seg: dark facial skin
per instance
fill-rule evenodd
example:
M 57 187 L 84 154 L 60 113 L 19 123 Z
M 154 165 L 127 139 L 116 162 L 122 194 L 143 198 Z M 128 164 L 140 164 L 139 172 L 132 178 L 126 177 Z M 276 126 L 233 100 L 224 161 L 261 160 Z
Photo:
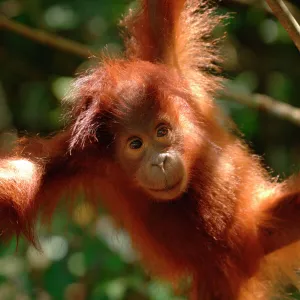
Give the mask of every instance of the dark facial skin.
M 116 138 L 116 148 L 117 158 L 122 167 L 130 176 L 134 178 L 136 184 L 144 189 L 149 195 L 158 200 L 170 200 L 180 197 L 187 187 L 187 178 L 184 163 L 181 157 L 180 145 L 182 138 L 180 131 L 170 117 L 166 115 L 157 108 L 148 106 L 141 110 L 140 114 L 135 113 L 125 121 Z

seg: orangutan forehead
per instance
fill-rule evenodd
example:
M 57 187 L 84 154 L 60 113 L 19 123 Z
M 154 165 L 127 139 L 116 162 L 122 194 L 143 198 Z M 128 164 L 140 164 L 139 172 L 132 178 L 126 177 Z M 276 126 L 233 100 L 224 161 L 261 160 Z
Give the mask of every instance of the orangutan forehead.
M 159 119 L 167 121 L 177 117 L 179 103 L 182 102 L 175 92 L 169 90 L 167 86 L 162 79 L 161 84 L 164 84 L 164 88 L 159 88 L 155 80 L 149 80 L 149 78 L 141 76 L 140 78 L 130 78 L 119 82 L 115 90 L 115 98 L 116 100 L 114 108 L 114 113 L 117 118 L 119 124 L 129 130 L 133 128 L 151 128 Z
M 149 128 L 162 113 L 161 108 L 158 102 L 153 99 L 148 99 L 139 101 L 139 103 L 135 102 L 123 103 L 120 106 L 121 111 L 119 120 L 121 125 L 128 130 L 137 129 L 145 129 Z

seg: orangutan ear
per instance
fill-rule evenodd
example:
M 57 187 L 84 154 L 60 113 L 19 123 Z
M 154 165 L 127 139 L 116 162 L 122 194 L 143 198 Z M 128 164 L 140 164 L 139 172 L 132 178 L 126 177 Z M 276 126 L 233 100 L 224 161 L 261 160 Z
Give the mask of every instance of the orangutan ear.
M 272 204 L 268 206 L 262 211 L 262 215 L 264 220 L 259 232 L 261 240 L 265 254 L 269 254 L 286 246 L 300 240 L 300 192 L 292 192 L 281 196 L 274 200 L 272 200 Z

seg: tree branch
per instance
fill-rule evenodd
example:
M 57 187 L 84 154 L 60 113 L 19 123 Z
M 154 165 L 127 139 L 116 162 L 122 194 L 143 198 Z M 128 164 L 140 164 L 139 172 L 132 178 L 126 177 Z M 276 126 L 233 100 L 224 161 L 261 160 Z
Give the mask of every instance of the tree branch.
M 273 12 L 274 14 L 288 33 L 298 49 L 300 52 L 300 27 L 298 23 L 290 12 L 286 5 L 285 4 L 282 0 L 266 0 L 266 1 Z
M 55 48 L 59 50 L 79 56 L 85 59 L 92 56 L 92 50 L 86 46 L 81 44 L 58 36 L 54 34 L 51 34 L 41 30 L 31 28 L 22 24 L 13 21 L 9 19 L 2 15 L 0 15 L 0 29 L 5 29 L 14 32 L 27 38 L 42 44 Z
M 265 111 L 275 116 L 289 121 L 293 123 L 298 126 L 300 126 L 300 109 L 292 106 L 288 104 L 280 102 L 268 96 L 260 94 L 243 94 L 227 90 L 225 90 L 220 93 L 220 97 L 224 99 L 236 102 L 254 109 Z
M 92 56 L 92 51 L 86 46 L 52 34 L 40 30 L 32 29 L 30 27 L 17 23 L 2 16 L 0 16 L 0 29 L 3 28 L 24 36 L 35 41 L 58 49 L 71 54 L 79 56 L 86 59 Z M 265 111 L 280 118 L 287 120 L 299 126 L 300 126 L 300 109 L 284 103 L 275 100 L 265 95 L 255 94 L 252 95 L 242 94 L 227 90 L 220 93 L 220 97 L 227 100 L 236 102 L 254 109 L 264 110 Z

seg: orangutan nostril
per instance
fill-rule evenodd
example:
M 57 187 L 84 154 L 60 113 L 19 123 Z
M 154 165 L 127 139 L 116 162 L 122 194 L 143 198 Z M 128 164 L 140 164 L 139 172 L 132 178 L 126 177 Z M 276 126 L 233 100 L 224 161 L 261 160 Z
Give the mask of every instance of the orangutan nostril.
M 154 163 L 150 165 L 153 167 L 157 167 L 161 169 L 165 168 L 164 167 L 164 162 L 159 162 L 161 163 Z
M 160 154 L 155 158 L 151 164 L 152 167 L 157 167 L 163 170 L 165 166 L 167 158 L 167 154 L 163 153 L 165 154 Z

